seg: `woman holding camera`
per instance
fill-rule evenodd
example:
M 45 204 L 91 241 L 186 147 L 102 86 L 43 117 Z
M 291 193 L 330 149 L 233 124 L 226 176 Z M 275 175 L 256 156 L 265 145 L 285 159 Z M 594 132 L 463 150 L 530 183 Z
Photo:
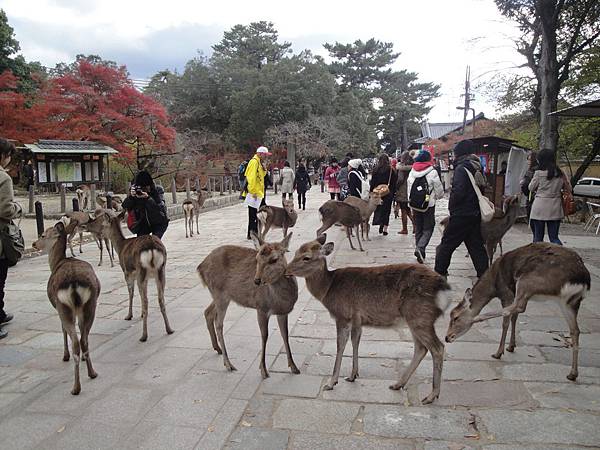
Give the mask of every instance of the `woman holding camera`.
M 128 226 L 131 232 L 138 236 L 151 234 L 157 236 L 160 240 L 167 229 L 169 221 L 166 204 L 164 198 L 164 189 L 160 186 L 156 186 L 150 174 L 146 171 L 142 170 L 136 176 L 132 184 L 128 197 L 124 200 L 122 205 L 132 217 L 128 219 Z

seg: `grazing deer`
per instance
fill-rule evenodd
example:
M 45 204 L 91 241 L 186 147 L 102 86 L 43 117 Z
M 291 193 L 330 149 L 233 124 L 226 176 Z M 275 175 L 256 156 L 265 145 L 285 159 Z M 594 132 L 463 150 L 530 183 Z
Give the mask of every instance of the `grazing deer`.
M 89 186 L 82 184 L 76 189 L 76 193 L 78 201 L 79 206 L 81 211 L 87 210 L 91 205 L 91 191 Z
M 308 291 L 321 302 L 336 321 L 337 335 L 337 353 L 332 376 L 329 383 L 324 388 L 329 391 L 337 384 L 344 350 L 350 333 L 353 350 L 353 362 L 352 373 L 346 380 L 352 382 L 358 377 L 358 349 L 363 325 L 389 328 L 396 326 L 400 319 L 406 320 L 414 340 L 414 354 L 410 365 L 391 389 L 396 390 L 403 388 L 429 350 L 433 359 L 433 390 L 423 401 L 424 405 L 433 402 L 440 393 L 444 346 L 435 333 L 434 323 L 443 313 L 449 302 L 450 287 L 443 277 L 421 264 L 397 264 L 366 268 L 350 267 L 333 270 L 327 268 L 326 256 L 333 251 L 334 243 L 325 244 L 326 236 L 321 234 L 316 240 L 303 244 L 297 251 L 294 258 L 288 267 L 287 273 L 305 278 Z
M 491 267 L 496 248 L 499 244 L 500 248 L 500 254 L 503 255 L 502 240 L 503 237 L 514 224 L 520 210 L 519 195 L 515 195 L 506 198 L 503 202 L 503 206 L 502 210 L 496 208 L 494 216 L 490 222 L 482 222 L 481 226 L 481 230 L 489 260 L 489 264 Z
M 97 300 L 101 290 L 100 283 L 91 265 L 85 261 L 66 257 L 67 235 L 78 225 L 74 219 L 66 229 L 62 222 L 58 222 L 55 226 L 47 229 L 37 241 L 33 243 L 33 247 L 38 250 L 47 250 L 48 254 L 51 273 L 47 286 L 47 292 L 50 302 L 57 311 L 61 321 L 64 340 L 64 350 L 63 361 L 70 360 L 67 335 L 71 338 L 73 358 L 75 366 L 74 375 L 74 384 L 71 391 L 72 395 L 78 395 L 81 390 L 79 371 L 80 357 L 80 347 L 83 359 L 86 361 L 88 376 L 93 379 L 98 375 L 93 368 L 88 345 L 88 336 L 94 320 Z M 76 322 L 80 330 L 80 339 L 77 334 Z
M 193 219 L 195 216 L 196 228 L 199 235 L 199 214 L 206 200 L 209 196 L 209 193 L 204 191 L 200 191 L 196 193 L 196 198 L 187 199 L 183 202 L 182 206 L 184 214 L 185 223 L 186 231 L 186 238 L 192 236 L 193 236 Z M 188 224 L 189 226 L 189 236 L 188 233 Z
M 317 237 L 321 236 L 324 232 L 336 223 L 340 223 L 346 227 L 346 234 L 352 250 L 355 250 L 351 238 L 352 229 L 356 228 L 357 239 L 360 251 L 364 251 L 360 238 L 358 227 L 363 223 L 363 219 L 360 210 L 356 207 L 342 201 L 330 200 L 322 205 L 319 209 L 322 225 L 316 232 Z
M 296 223 L 298 215 L 294 208 L 294 203 L 293 199 L 282 199 L 282 207 L 270 206 L 262 206 L 257 213 L 257 218 L 260 226 L 261 234 L 261 239 L 264 240 L 271 227 L 278 228 L 282 228 L 284 237 L 287 236 L 288 229 L 294 227 Z
M 140 293 L 142 308 L 143 330 L 140 341 L 145 342 L 147 337 L 148 297 L 147 292 L 148 278 L 153 277 L 156 282 L 159 306 L 163 317 L 167 334 L 173 333 L 167 317 L 164 294 L 166 279 L 165 270 L 166 266 L 167 252 L 161 240 L 155 236 L 147 235 L 126 239 L 121 228 L 121 224 L 126 212 L 124 210 L 114 217 L 104 216 L 104 226 L 112 244 L 116 248 L 120 264 L 124 274 L 128 289 L 129 297 L 129 310 L 125 320 L 131 320 L 133 316 L 132 305 L 133 305 L 134 287 L 136 279 Z
M 363 240 L 370 241 L 369 235 L 370 227 L 369 221 L 371 216 L 377 207 L 383 203 L 381 196 L 374 192 L 370 192 L 369 198 L 368 202 L 357 197 L 351 196 L 348 197 L 343 201 L 359 209 L 362 218 L 361 229 L 361 235 Z
M 516 249 L 500 257 L 472 288 L 466 291 L 463 299 L 451 312 L 451 318 L 445 342 L 453 342 L 469 330 L 474 323 L 497 317 L 503 316 L 502 333 L 498 350 L 492 357 L 499 359 L 503 355 L 506 336 L 510 320 L 512 327 L 509 345 L 506 350 L 513 353 L 515 347 L 516 324 L 518 315 L 525 311 L 528 301 L 538 296 L 551 297 L 557 301 L 570 329 L 572 349 L 572 368 L 567 378 L 573 382 L 578 375 L 579 330 L 577 322 L 577 315 L 582 300 L 590 288 L 591 281 L 590 274 L 579 255 L 574 251 L 558 245 L 546 243 L 534 243 Z M 496 296 L 501 300 L 503 311 L 480 314 L 481 310 Z
M 265 362 L 265 355 L 268 336 L 268 322 L 272 314 L 277 315 L 278 323 L 287 354 L 288 365 L 294 374 L 301 373 L 293 361 L 288 338 L 288 315 L 292 310 L 298 298 L 298 288 L 296 279 L 286 275 L 287 263 L 285 256 L 293 233 L 289 233 L 280 243 L 265 243 L 257 234 L 251 233 L 256 249 L 227 245 L 216 248 L 197 266 L 197 271 L 204 284 L 210 291 L 213 301 L 205 310 L 204 314 L 213 347 L 218 353 L 223 355 L 224 365 L 230 371 L 236 370 L 229 360 L 223 336 L 223 323 L 228 306 L 231 301 L 245 307 L 256 309 L 262 340 L 260 370 L 263 378 L 269 377 Z

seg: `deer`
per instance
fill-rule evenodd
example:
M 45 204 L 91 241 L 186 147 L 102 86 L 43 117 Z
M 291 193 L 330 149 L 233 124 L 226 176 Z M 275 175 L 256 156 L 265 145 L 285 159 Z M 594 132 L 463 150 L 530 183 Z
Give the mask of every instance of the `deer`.
M 83 253 L 82 248 L 83 239 L 84 225 L 91 220 L 90 214 L 86 212 L 82 211 L 74 211 L 64 215 L 61 220 L 65 226 L 69 225 L 72 220 L 77 224 L 68 235 L 68 243 L 69 247 L 72 257 L 76 257 L 75 256 L 73 248 L 72 240 L 77 233 L 79 236 L 79 254 Z
M 209 196 L 209 192 L 200 191 L 196 193 L 196 198 L 187 199 L 183 201 L 182 207 L 184 214 L 185 225 L 186 231 L 186 238 L 193 236 L 193 219 L 195 216 L 196 228 L 199 235 L 199 215 L 200 211 L 204 204 L 204 203 Z M 189 226 L 189 236 L 188 233 L 188 224 Z
M 370 227 L 369 221 L 371 216 L 377 207 L 383 203 L 381 196 L 374 192 L 370 192 L 369 198 L 368 202 L 357 197 L 351 196 L 348 197 L 343 201 L 359 209 L 362 218 L 361 229 L 361 235 L 363 240 L 370 241 L 369 235 Z
M 450 287 L 444 278 L 427 267 L 419 264 L 397 264 L 372 267 L 349 267 L 329 271 L 325 257 L 334 251 L 333 242 L 326 243 L 326 235 L 321 235 L 315 240 L 301 245 L 287 269 L 288 274 L 305 278 L 307 288 L 314 297 L 321 302 L 335 320 L 337 332 L 337 352 L 332 376 L 323 389 L 332 390 L 338 381 L 343 353 L 350 334 L 353 348 L 351 375 L 345 379 L 353 383 L 359 375 L 358 362 L 358 350 L 363 326 L 394 328 L 401 319 L 405 320 L 412 334 L 414 343 L 414 354 L 411 362 L 396 384 L 389 386 L 393 390 L 403 389 L 427 353 L 431 353 L 433 360 L 433 385 L 431 393 L 421 401 L 427 405 L 439 397 L 444 353 L 444 345 L 436 334 L 434 324 L 449 305 L 451 292 Z
M 577 321 L 578 310 L 582 301 L 590 289 L 591 281 L 590 274 L 579 255 L 574 251 L 555 244 L 545 243 L 533 243 L 508 252 L 499 258 L 494 263 L 471 289 L 467 289 L 461 302 L 451 311 L 450 321 L 445 340 L 449 343 L 453 342 L 468 331 L 475 323 L 498 317 L 503 317 L 502 330 L 499 347 L 492 357 L 498 359 L 502 358 L 509 322 L 511 323 L 511 335 L 507 351 L 514 352 L 516 345 L 516 325 L 518 315 L 526 310 L 528 302 L 540 296 L 553 298 L 559 305 L 570 330 L 572 350 L 572 368 L 566 378 L 574 382 L 578 375 L 579 329 Z M 497 296 L 500 300 L 503 309 L 498 312 L 480 314 L 483 308 Z
M 322 225 L 316 232 L 317 237 L 321 236 L 324 232 L 336 223 L 340 223 L 346 227 L 346 234 L 352 250 L 355 250 L 351 239 L 352 229 L 356 228 L 357 239 L 360 251 L 364 251 L 360 238 L 358 228 L 363 222 L 361 212 L 357 207 L 341 201 L 329 200 L 322 205 L 319 209 Z
M 79 227 L 92 234 L 100 250 L 100 258 L 98 266 L 102 266 L 103 260 L 103 255 L 104 243 L 110 260 L 111 267 L 114 267 L 114 248 L 110 242 L 104 222 L 109 218 L 116 217 L 116 213 L 111 209 L 102 209 L 98 208 L 93 215 L 90 213 L 90 220 Z
M 77 187 L 76 192 L 77 197 L 79 206 L 82 211 L 86 210 L 90 207 L 91 191 L 89 186 L 82 184 Z
M 519 199 L 519 195 L 515 195 L 504 198 L 502 210 L 496 208 L 494 216 L 490 222 L 482 222 L 481 227 L 481 231 L 488 257 L 490 266 L 492 265 L 493 259 L 497 246 L 500 245 L 500 254 L 503 255 L 502 238 L 514 224 L 521 209 Z
M 265 243 L 257 233 L 252 232 L 251 236 L 256 249 L 229 245 L 221 246 L 212 251 L 197 267 L 197 271 L 203 283 L 209 290 L 213 300 L 204 312 L 205 319 L 213 347 L 216 352 L 223 355 L 224 366 L 230 371 L 236 371 L 228 356 L 223 335 L 223 323 L 227 309 L 231 301 L 248 308 L 256 309 L 262 341 L 260 368 L 262 378 L 266 380 L 269 376 L 265 361 L 266 346 L 268 337 L 268 326 L 270 315 L 276 315 L 287 355 L 287 363 L 293 374 L 301 373 L 293 360 L 288 337 L 288 315 L 293 309 L 298 297 L 298 286 L 295 277 L 286 275 L 287 263 L 285 256 L 293 233 L 289 233 L 280 243 Z
M 166 311 L 164 291 L 166 283 L 166 268 L 167 252 L 165 247 L 158 237 L 151 235 L 144 235 L 127 239 L 123 235 L 121 223 L 127 211 L 123 210 L 113 217 L 107 215 L 103 216 L 105 232 L 118 254 L 119 262 L 127 284 L 129 297 L 129 309 L 125 320 L 131 320 L 133 316 L 132 308 L 135 284 L 137 280 L 141 299 L 143 327 L 140 342 L 146 342 L 148 335 L 147 329 L 148 307 L 148 297 L 147 292 L 148 280 L 151 276 L 155 279 L 158 293 L 158 301 L 167 334 L 171 334 L 174 332 L 169 323 Z
M 272 227 L 277 228 L 282 228 L 284 238 L 287 234 L 288 229 L 294 227 L 296 223 L 298 215 L 294 208 L 294 201 L 291 199 L 282 199 L 282 207 L 270 206 L 262 206 L 257 213 L 257 218 L 260 226 L 261 234 L 261 239 L 264 240 L 268 232 Z
M 98 297 L 101 291 L 101 285 L 92 267 L 89 263 L 78 259 L 66 257 L 67 235 L 78 225 L 74 219 L 66 228 L 62 222 L 58 222 L 54 227 L 46 229 L 40 238 L 32 244 L 35 250 L 47 250 L 51 273 L 47 286 L 47 292 L 49 300 L 58 313 L 62 325 L 64 348 L 63 361 L 69 361 L 70 357 L 67 335 L 71 340 L 74 365 L 74 383 L 70 394 L 79 395 L 81 388 L 79 371 L 80 355 L 86 362 L 88 377 L 92 379 L 98 377 L 93 367 L 88 345 L 88 336 L 94 320 Z M 77 334 L 76 323 L 80 331 L 80 338 Z
M 122 209 L 122 198 L 119 196 L 114 195 L 116 196 L 112 196 L 111 206 L 113 210 L 117 211 L 121 211 Z M 97 194 L 96 199 L 96 203 L 100 208 L 105 209 L 107 208 L 107 204 L 106 195 L 104 194 Z

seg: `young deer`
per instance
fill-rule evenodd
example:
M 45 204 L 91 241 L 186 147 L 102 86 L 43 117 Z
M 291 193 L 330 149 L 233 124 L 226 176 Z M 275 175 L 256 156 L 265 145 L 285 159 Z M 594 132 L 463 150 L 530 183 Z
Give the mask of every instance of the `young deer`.
M 513 353 L 516 345 L 515 339 L 517 316 L 525 311 L 528 301 L 538 296 L 551 297 L 557 301 L 570 329 L 572 345 L 572 368 L 567 378 L 573 382 L 578 376 L 579 329 L 577 322 L 577 315 L 582 300 L 590 288 L 590 274 L 579 255 L 574 251 L 558 245 L 546 243 L 533 243 L 509 252 L 498 259 L 473 287 L 465 292 L 464 298 L 451 312 L 451 318 L 445 342 L 452 342 L 469 330 L 474 323 L 497 317 L 503 316 L 502 333 L 498 350 L 492 357 L 499 359 L 503 355 L 506 336 L 510 320 L 512 327 L 509 345 L 506 350 Z M 501 300 L 503 311 L 480 314 L 481 310 L 496 296 Z
M 66 257 L 67 236 L 77 225 L 77 221 L 72 221 L 66 229 L 61 221 L 53 227 L 47 229 L 37 241 L 32 244 L 35 249 L 48 251 L 51 274 L 47 286 L 47 292 L 50 302 L 57 311 L 61 321 L 64 340 L 64 352 L 63 361 L 68 361 L 70 357 L 67 335 L 71 338 L 73 358 L 75 364 L 74 377 L 74 384 L 71 391 L 72 395 L 78 395 L 81 390 L 79 371 L 80 357 L 80 346 L 82 357 L 86 362 L 89 378 L 96 378 L 97 374 L 93 368 L 88 345 L 88 336 L 94 320 L 97 300 L 101 290 L 100 283 L 91 265 L 84 261 Z M 80 338 L 78 337 L 76 329 L 76 321 L 80 330 Z
M 112 196 L 112 202 L 111 200 L 112 206 L 111 204 L 113 210 L 117 211 L 121 211 L 122 209 L 122 200 L 120 196 Z M 106 195 L 104 194 L 97 194 L 96 199 L 96 203 L 100 208 L 105 209 L 107 208 L 107 204 Z
M 333 200 L 329 200 L 322 205 L 319 209 L 322 225 L 316 232 L 317 237 L 321 236 L 324 232 L 336 223 L 340 223 L 346 227 L 346 234 L 352 250 L 355 250 L 351 238 L 352 229 L 356 227 L 356 233 L 360 251 L 364 251 L 362 245 L 358 228 L 363 222 L 361 211 L 356 207 L 344 202 Z
M 372 191 L 369 196 L 369 200 L 368 202 L 357 197 L 351 196 L 348 197 L 343 201 L 359 209 L 362 218 L 361 229 L 361 235 L 363 240 L 370 241 L 369 235 L 370 227 L 369 221 L 371 216 L 377 207 L 383 203 L 382 197 Z
M 193 219 L 195 216 L 196 228 L 199 235 L 199 214 L 206 200 L 209 196 L 208 192 L 201 191 L 198 193 L 196 193 L 196 198 L 192 197 L 192 198 L 183 202 L 182 206 L 184 214 L 185 225 L 186 231 L 186 238 L 193 236 Z M 189 236 L 188 233 L 188 225 L 189 227 Z
M 105 225 L 105 221 L 117 216 L 113 209 L 97 209 L 94 214 L 90 214 L 90 220 L 79 227 L 92 234 L 100 250 L 100 258 L 98 266 L 101 266 L 103 261 L 103 256 L 104 244 L 105 244 L 112 268 L 114 265 L 114 249 L 109 239 Z
M 294 203 L 293 199 L 282 199 L 282 207 L 268 206 L 264 206 L 259 209 L 257 216 L 261 232 L 261 239 L 264 240 L 271 227 L 278 228 L 282 228 L 284 238 L 287 234 L 288 229 L 294 227 L 296 223 L 298 215 L 294 208 Z
M 68 243 L 69 247 L 72 257 L 76 257 L 74 253 L 73 248 L 72 240 L 77 233 L 79 236 L 79 254 L 83 253 L 82 248 L 84 225 L 91 220 L 90 214 L 88 212 L 80 211 L 76 211 L 65 214 L 61 219 L 61 221 L 66 227 L 73 221 L 77 223 L 77 224 L 68 235 Z
M 506 198 L 504 201 L 502 210 L 496 209 L 493 219 L 489 222 L 482 222 L 481 226 L 481 230 L 489 260 L 490 267 L 491 266 L 496 249 L 499 243 L 500 249 L 500 254 L 503 255 L 502 240 L 503 237 L 514 224 L 521 208 L 518 195 L 514 195 Z
M 450 287 L 443 277 L 421 264 L 396 264 L 368 268 L 350 267 L 329 271 L 325 257 L 333 251 L 334 243 L 325 244 L 326 236 L 321 234 L 316 240 L 303 244 L 297 251 L 293 260 L 289 265 L 287 272 L 292 275 L 304 277 L 309 292 L 321 302 L 336 321 L 337 335 L 337 353 L 332 376 L 325 389 L 330 391 L 337 383 L 344 350 L 350 333 L 353 347 L 353 362 L 352 373 L 346 380 L 352 382 L 358 377 L 358 349 L 363 325 L 381 327 L 395 327 L 400 319 L 405 319 L 412 334 L 414 343 L 414 353 L 412 361 L 397 383 L 389 387 L 395 390 L 403 388 L 429 350 L 433 359 L 433 390 L 423 401 L 424 404 L 431 403 L 439 396 L 444 352 L 444 345 L 436 335 L 434 323 L 443 313 L 449 302 Z
M 287 354 L 288 365 L 293 373 L 298 374 L 299 370 L 293 360 L 288 339 L 288 315 L 292 310 L 298 298 L 298 286 L 295 278 L 285 275 L 287 264 L 285 256 L 292 234 L 288 234 L 280 243 L 265 243 L 257 234 L 251 233 L 256 249 L 227 245 L 216 248 L 197 266 L 197 271 L 204 284 L 210 291 L 213 301 L 206 309 L 204 314 L 213 347 L 218 353 L 223 355 L 224 365 L 230 371 L 236 370 L 229 360 L 223 336 L 223 323 L 228 306 L 231 301 L 245 307 L 256 309 L 262 340 L 262 346 L 260 367 L 262 378 L 269 377 L 265 362 L 269 318 L 273 314 L 277 315 L 278 323 Z
M 79 185 L 76 191 L 79 207 L 81 211 L 87 210 L 91 205 L 90 198 L 91 200 L 91 191 L 89 186 L 85 185 Z
M 104 216 L 104 226 L 112 244 L 116 248 L 122 270 L 127 284 L 129 295 L 129 310 L 125 320 L 131 320 L 133 316 L 132 305 L 133 305 L 134 287 L 136 279 L 140 293 L 142 308 L 143 329 L 140 341 L 145 342 L 147 338 L 148 299 L 147 290 L 149 277 L 155 278 L 158 295 L 158 301 L 163 318 L 167 334 L 173 333 L 167 317 L 164 294 L 166 279 L 165 270 L 166 266 L 167 252 L 162 242 L 156 236 L 146 235 L 126 239 L 121 228 L 121 223 L 126 212 L 124 210 L 114 217 Z

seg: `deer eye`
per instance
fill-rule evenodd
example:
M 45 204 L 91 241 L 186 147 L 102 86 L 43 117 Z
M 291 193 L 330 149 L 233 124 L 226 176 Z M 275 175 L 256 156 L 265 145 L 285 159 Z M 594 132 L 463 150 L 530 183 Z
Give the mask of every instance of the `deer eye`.
M 310 261 L 311 259 L 312 258 L 308 256 L 304 256 L 306 257 L 303 257 L 303 261 Z
M 277 262 L 277 258 L 273 258 L 268 260 L 268 264 L 273 264 Z

